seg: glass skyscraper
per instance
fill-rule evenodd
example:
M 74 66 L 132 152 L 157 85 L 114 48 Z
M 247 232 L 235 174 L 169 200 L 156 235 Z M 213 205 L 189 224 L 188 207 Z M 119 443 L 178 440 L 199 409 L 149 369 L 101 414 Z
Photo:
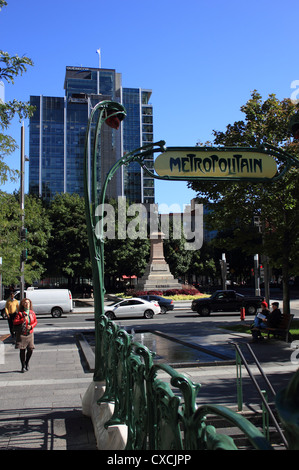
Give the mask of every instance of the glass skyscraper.
M 55 194 L 65 192 L 83 194 L 83 165 L 86 128 L 91 109 L 98 102 L 104 100 L 112 100 L 123 104 L 127 111 L 127 115 L 119 130 L 115 131 L 107 126 L 102 126 L 98 152 L 102 155 L 97 160 L 97 172 L 98 190 L 100 190 L 107 173 L 115 161 L 119 159 L 123 154 L 148 143 L 153 142 L 153 110 L 150 102 L 151 90 L 145 90 L 138 88 L 123 88 L 121 82 L 121 75 L 112 69 L 73 67 L 66 67 L 66 72 L 64 85 L 65 97 L 31 96 L 29 102 L 37 108 L 30 121 L 29 153 L 30 157 L 29 170 L 29 192 L 40 196 L 46 200 L 51 200 Z M 121 168 L 108 185 L 107 199 L 125 195 L 130 203 L 136 202 L 153 203 L 155 199 L 154 188 L 154 179 L 147 176 L 136 162 Z M 153 168 L 153 158 L 149 158 L 146 162 L 148 167 Z

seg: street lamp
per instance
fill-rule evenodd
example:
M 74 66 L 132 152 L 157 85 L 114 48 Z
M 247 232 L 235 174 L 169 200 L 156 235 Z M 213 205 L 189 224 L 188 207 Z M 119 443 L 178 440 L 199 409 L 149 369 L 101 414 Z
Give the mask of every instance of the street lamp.
M 87 126 L 85 144 L 84 167 L 84 187 L 85 209 L 89 246 L 92 268 L 94 295 L 95 331 L 96 351 L 98 347 L 98 320 L 100 316 L 104 314 L 104 248 L 102 240 L 98 240 L 95 234 L 95 228 L 97 225 L 96 211 L 97 203 L 97 196 L 96 165 L 97 149 L 99 134 L 102 124 L 105 123 L 111 128 L 118 129 L 121 122 L 127 114 L 123 106 L 116 102 L 108 101 L 103 101 L 98 103 L 91 111 Z M 96 112 L 99 112 L 96 124 L 92 154 L 91 191 L 88 170 L 88 155 L 90 143 L 90 130 L 92 122 Z M 95 376 L 98 380 L 102 378 L 102 374 L 100 370 L 101 364 L 98 364 L 98 360 L 99 354 L 95 353 Z
M 115 130 L 119 129 L 121 122 L 126 117 L 126 110 L 120 103 L 112 101 L 100 101 L 92 110 L 89 118 L 86 132 L 84 162 L 84 187 L 85 209 L 89 247 L 92 267 L 94 294 L 95 330 L 95 365 L 94 380 L 103 380 L 103 366 L 100 351 L 99 324 L 101 317 L 104 313 L 104 249 L 103 230 L 104 206 L 106 191 L 109 182 L 120 167 L 134 161 L 138 162 L 142 166 L 143 160 L 156 151 L 160 152 L 164 150 L 164 141 L 149 144 L 129 152 L 113 164 L 111 168 L 107 174 L 98 199 L 97 194 L 97 184 L 96 173 L 97 153 L 98 143 L 101 127 L 104 123 Z M 90 132 L 92 121 L 97 111 L 98 113 L 95 129 L 92 153 L 92 163 L 91 178 L 89 178 L 88 166 L 88 157 L 90 142 Z M 99 205 L 100 211 L 96 210 Z

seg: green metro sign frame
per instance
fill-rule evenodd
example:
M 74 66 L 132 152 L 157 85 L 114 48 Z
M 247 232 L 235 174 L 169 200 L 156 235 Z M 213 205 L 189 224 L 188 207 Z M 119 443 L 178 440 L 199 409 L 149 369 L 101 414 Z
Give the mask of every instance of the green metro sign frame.
M 168 181 L 250 181 L 255 182 L 264 181 L 272 181 L 282 177 L 292 166 L 299 167 L 299 160 L 293 156 L 269 144 L 265 144 L 258 148 L 234 147 L 172 147 L 166 148 L 164 141 L 149 144 L 134 150 L 125 155 L 113 165 L 106 176 L 99 198 L 97 196 L 96 164 L 98 143 L 101 126 L 105 123 L 116 130 L 126 115 L 126 110 L 121 104 L 111 101 L 101 101 L 91 111 L 86 132 L 84 163 L 84 188 L 86 220 L 93 277 L 95 322 L 95 338 L 96 344 L 94 380 L 102 380 L 103 376 L 102 364 L 103 360 L 99 336 L 100 320 L 104 312 L 104 249 L 103 226 L 105 196 L 108 183 L 119 168 L 132 162 L 138 162 L 144 172 L 153 178 Z M 146 166 L 145 161 L 156 152 L 160 153 L 155 162 L 154 172 Z M 93 148 L 90 152 L 90 131 L 93 119 L 97 115 L 95 128 Z M 92 155 L 91 181 L 91 189 L 89 182 L 89 151 Z M 276 157 L 280 161 L 278 170 L 272 157 Z M 190 168 L 198 170 L 196 174 L 191 173 Z M 215 169 L 219 170 L 216 177 Z M 100 206 L 100 211 L 96 210 Z
M 200 181 L 243 181 L 262 182 L 279 179 L 293 166 L 299 167 L 299 160 L 292 156 L 271 145 L 266 144 L 258 148 L 238 147 L 171 147 L 165 148 L 165 151 L 157 157 L 154 167 L 159 178 L 171 180 Z M 158 177 L 144 166 L 144 170 L 153 177 Z M 276 160 L 272 157 L 276 157 L 281 160 L 280 169 L 278 169 Z

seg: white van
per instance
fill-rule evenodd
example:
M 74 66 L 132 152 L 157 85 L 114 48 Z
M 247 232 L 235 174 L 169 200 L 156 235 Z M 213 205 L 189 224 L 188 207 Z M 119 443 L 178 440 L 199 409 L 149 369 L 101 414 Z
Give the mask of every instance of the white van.
M 61 317 L 62 313 L 68 313 L 73 311 L 73 303 L 72 296 L 71 292 L 67 289 L 32 289 L 28 288 L 28 289 L 24 291 L 24 296 L 32 301 L 32 308 L 36 314 L 40 314 L 51 313 L 52 317 L 56 318 Z M 20 300 L 20 293 L 18 292 L 15 297 L 18 300 Z

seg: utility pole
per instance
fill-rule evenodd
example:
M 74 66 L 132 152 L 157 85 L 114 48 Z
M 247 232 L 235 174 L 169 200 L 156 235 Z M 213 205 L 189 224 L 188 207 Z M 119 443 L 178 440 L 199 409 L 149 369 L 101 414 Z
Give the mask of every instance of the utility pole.
M 0 257 L 0 299 L 1 301 L 3 296 L 2 293 L 2 257 Z
M 222 253 L 222 259 L 220 260 L 221 270 L 222 278 L 223 290 L 227 290 L 227 281 L 226 283 L 227 277 L 227 266 L 226 257 L 225 253 Z
M 101 49 L 99 48 L 96 52 L 98 53 L 99 57 L 99 68 L 101 68 Z
M 25 132 L 24 123 L 22 123 L 21 132 L 21 158 L 20 167 L 21 171 L 20 192 L 20 199 L 21 221 L 21 228 L 20 237 L 22 241 L 25 229 L 25 209 L 24 205 L 25 193 L 25 186 L 24 188 L 25 182 L 24 174 L 25 168 Z M 25 261 L 24 250 L 22 250 L 20 258 L 20 300 L 24 299 L 24 283 L 25 285 L 24 276 L 24 271 Z
M 260 284 L 259 267 L 259 255 L 257 254 L 255 255 L 254 256 L 254 268 L 255 286 L 255 296 L 260 296 Z
M 270 274 L 269 259 L 267 255 L 264 255 L 264 259 L 263 263 L 264 267 L 264 279 L 265 293 L 265 297 L 266 301 L 268 304 L 269 307 L 270 303 Z

